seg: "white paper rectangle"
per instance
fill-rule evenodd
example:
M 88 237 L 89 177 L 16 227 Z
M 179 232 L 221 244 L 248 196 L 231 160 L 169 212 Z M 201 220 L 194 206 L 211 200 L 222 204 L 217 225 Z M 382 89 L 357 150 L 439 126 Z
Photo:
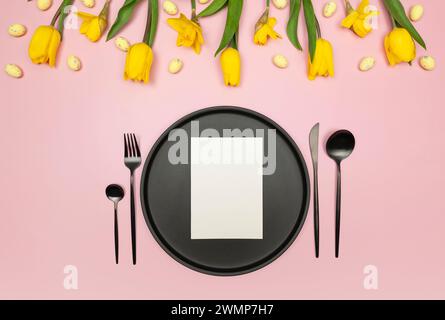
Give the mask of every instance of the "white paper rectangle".
M 247 137 L 239 138 L 191 138 L 191 239 L 263 239 L 263 138 Z

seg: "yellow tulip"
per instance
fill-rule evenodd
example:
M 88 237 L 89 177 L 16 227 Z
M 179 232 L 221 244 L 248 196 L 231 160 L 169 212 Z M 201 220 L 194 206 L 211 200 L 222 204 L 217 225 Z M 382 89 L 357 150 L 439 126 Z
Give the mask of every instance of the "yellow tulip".
M 124 80 L 130 80 L 147 83 L 149 82 L 149 78 L 151 67 L 153 60 L 153 53 L 151 48 L 145 43 L 138 43 L 131 46 L 127 54 L 124 76 Z
M 409 33 L 406 29 L 402 28 L 395 28 L 385 37 L 384 44 L 387 58 L 391 66 L 395 65 L 402 62 L 409 62 L 413 61 L 416 57 L 416 47 L 414 41 Z
M 373 30 L 369 20 L 374 16 L 378 15 L 380 12 L 373 11 L 369 11 L 368 7 L 369 5 L 369 0 L 363 0 L 358 7 L 357 10 L 352 9 L 352 8 L 347 1 L 348 13 L 346 18 L 342 21 L 341 25 L 346 28 L 353 30 L 355 34 L 362 38 L 369 34 Z
M 55 67 L 57 53 L 61 42 L 61 34 L 55 27 L 51 26 L 39 26 L 36 30 L 32 38 L 30 43 L 28 52 L 29 56 L 33 63 L 38 64 L 43 64 L 48 63 L 50 67 Z
M 240 83 L 241 64 L 241 60 L 239 52 L 235 48 L 227 47 L 221 54 L 220 60 L 225 84 L 227 86 L 238 86 Z
M 274 31 L 274 29 L 273 29 L 277 22 L 275 18 L 268 18 L 266 23 L 259 23 L 257 26 L 256 31 L 254 35 L 254 43 L 258 45 L 264 45 L 266 44 L 269 37 L 273 39 L 281 38 L 281 35 Z
M 98 16 L 83 12 L 78 12 L 77 15 L 83 20 L 80 29 L 80 33 L 85 35 L 91 42 L 96 42 L 100 39 L 108 24 L 108 16 L 110 1 L 108 0 L 105 4 L 101 12 Z
M 308 76 L 309 80 L 314 80 L 318 76 L 322 76 L 326 77 L 330 76 L 333 77 L 334 75 L 333 53 L 333 49 L 331 44 L 326 40 L 320 38 L 316 42 L 316 48 L 314 58 L 312 62 L 309 56 L 308 69 Z
M 200 53 L 201 47 L 204 43 L 201 26 L 196 22 L 188 19 L 181 13 L 179 18 L 168 18 L 167 22 L 174 30 L 178 32 L 177 42 L 176 43 L 178 47 L 183 46 L 192 48 L 198 54 Z

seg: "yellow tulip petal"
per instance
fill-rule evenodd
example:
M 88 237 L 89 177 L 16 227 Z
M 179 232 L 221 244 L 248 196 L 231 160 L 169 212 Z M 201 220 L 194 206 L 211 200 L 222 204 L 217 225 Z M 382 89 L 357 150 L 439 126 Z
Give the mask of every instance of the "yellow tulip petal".
M 363 13 L 364 13 L 367 8 L 369 5 L 369 0 L 363 0 L 359 5 L 357 9 L 358 12 Z
M 341 25 L 346 28 L 350 28 L 357 19 L 359 17 L 359 13 L 356 11 L 352 11 L 347 17 L 343 19 Z
M 58 50 L 60 45 L 61 39 L 61 35 L 58 30 L 54 29 L 49 46 L 48 57 L 49 55 L 49 65 L 52 67 L 54 67 L 56 63 L 56 59 Z

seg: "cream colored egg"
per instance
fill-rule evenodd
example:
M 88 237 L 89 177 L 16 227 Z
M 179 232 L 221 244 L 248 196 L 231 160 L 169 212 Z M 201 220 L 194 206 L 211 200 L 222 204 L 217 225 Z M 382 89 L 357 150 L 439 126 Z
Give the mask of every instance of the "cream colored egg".
M 82 66 L 81 61 L 77 56 L 71 55 L 70 55 L 67 60 L 67 64 L 70 69 L 74 71 L 78 71 L 80 70 Z
M 368 56 L 370 57 L 364 57 L 360 62 L 359 67 L 360 71 L 361 71 L 365 72 L 370 70 L 375 66 L 375 62 L 376 62 L 374 57 Z
M 21 24 L 13 24 L 9 26 L 8 30 L 8 34 L 14 37 L 20 37 L 26 34 L 27 30 L 25 26 Z
M 39 10 L 45 11 L 49 9 L 52 5 L 53 1 L 51 0 L 37 0 L 37 6 Z
M 209 0 L 199 0 L 200 5 L 201 4 L 205 4 L 208 3 Z
M 283 9 L 287 6 L 288 2 L 288 0 L 272 0 L 273 5 L 278 9 Z
M 84 5 L 85 6 L 89 8 L 93 8 L 95 5 L 95 0 L 82 0 L 82 2 Z
M 279 68 L 284 69 L 288 67 L 288 62 L 287 58 L 284 55 L 278 54 L 274 56 L 272 61 L 275 66 Z
M 23 77 L 23 73 L 22 69 L 18 66 L 14 64 L 7 64 L 5 67 L 5 72 L 10 76 L 17 79 Z
M 125 38 L 121 36 L 120 36 L 115 39 L 115 46 L 120 50 L 126 52 L 129 50 L 130 46 L 130 45 L 129 41 Z
M 436 65 L 435 60 L 433 57 L 429 56 L 424 56 L 420 58 L 419 62 L 421 66 L 424 70 L 430 71 L 434 70 Z
M 177 5 L 173 2 L 169 0 L 167 0 L 163 2 L 163 9 L 167 14 L 172 15 L 176 15 L 178 13 L 178 9 Z
M 333 1 L 331 1 L 326 3 L 323 9 L 323 14 L 325 17 L 329 17 L 333 16 L 337 9 L 337 4 Z
M 183 62 L 182 60 L 178 58 L 175 58 L 170 61 L 168 66 L 168 70 L 171 74 L 175 74 L 181 71 L 183 67 Z
M 421 5 L 413 5 L 415 6 L 411 7 L 409 15 L 411 20 L 414 21 L 419 21 L 422 17 L 424 13 L 424 7 Z

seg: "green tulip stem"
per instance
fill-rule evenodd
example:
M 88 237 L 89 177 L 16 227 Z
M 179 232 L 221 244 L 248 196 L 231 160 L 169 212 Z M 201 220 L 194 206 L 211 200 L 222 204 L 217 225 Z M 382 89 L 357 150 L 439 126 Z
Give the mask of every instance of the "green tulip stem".
M 143 40 L 146 44 L 149 44 L 149 38 L 151 23 L 151 4 L 149 0 L 147 3 L 148 9 L 147 14 L 147 18 L 145 30 Z
M 56 23 L 62 11 L 63 5 L 64 7 L 64 2 L 62 1 L 61 5 L 60 5 L 55 14 L 50 24 L 51 26 L 55 26 Z

